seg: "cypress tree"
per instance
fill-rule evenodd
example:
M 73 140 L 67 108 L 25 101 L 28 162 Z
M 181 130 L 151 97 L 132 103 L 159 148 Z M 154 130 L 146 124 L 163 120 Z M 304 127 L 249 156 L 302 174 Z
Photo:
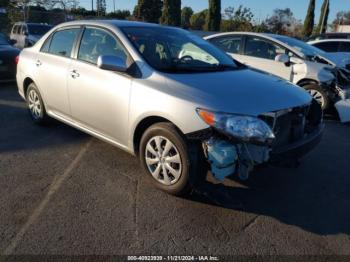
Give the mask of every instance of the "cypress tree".
M 327 29 L 328 20 L 329 12 L 329 0 L 324 0 L 321 8 L 321 12 L 318 25 L 316 30 L 316 34 L 323 33 L 325 33 Z M 322 29 L 322 33 L 321 31 Z
M 163 11 L 161 19 L 161 23 L 167 25 L 176 26 L 180 26 L 181 24 L 181 0 L 164 0 L 163 3 Z
M 137 19 L 142 21 L 154 23 L 158 23 L 162 13 L 162 0 L 138 0 L 137 8 L 136 13 L 136 17 Z
M 314 26 L 315 10 L 315 0 L 310 0 L 308 8 L 306 17 L 304 23 L 302 34 L 304 37 L 308 37 L 312 34 Z
M 206 29 L 209 31 L 218 31 L 220 30 L 221 20 L 221 0 L 209 0 L 209 13 L 208 13 Z
M 191 17 L 194 13 L 191 7 L 184 7 L 181 11 L 181 26 L 186 29 L 188 29 L 190 26 L 190 19 Z

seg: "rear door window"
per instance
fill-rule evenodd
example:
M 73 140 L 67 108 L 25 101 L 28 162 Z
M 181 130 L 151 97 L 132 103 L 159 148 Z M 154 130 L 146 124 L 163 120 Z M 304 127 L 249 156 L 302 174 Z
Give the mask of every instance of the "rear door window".
M 242 37 L 240 36 L 229 36 L 225 37 L 221 37 L 208 40 L 210 41 L 210 42 L 226 52 L 230 53 L 239 54 L 241 49 L 242 43 Z
M 48 53 L 65 57 L 70 57 L 72 52 L 73 46 L 80 30 L 80 28 L 72 28 L 70 29 L 66 29 L 57 31 L 52 37 L 49 49 L 48 48 Z

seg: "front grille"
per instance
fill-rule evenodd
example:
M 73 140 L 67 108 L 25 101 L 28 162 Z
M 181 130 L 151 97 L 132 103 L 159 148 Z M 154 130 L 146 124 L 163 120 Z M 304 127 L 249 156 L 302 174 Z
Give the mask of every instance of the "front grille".
M 319 104 L 314 100 L 313 100 L 311 104 L 306 106 L 298 107 L 286 110 L 279 111 L 273 112 L 266 114 L 261 115 L 260 118 L 266 122 L 273 130 L 276 137 L 271 147 L 278 147 L 287 145 L 291 143 L 296 142 L 300 140 L 317 129 L 317 128 L 322 121 L 322 110 Z

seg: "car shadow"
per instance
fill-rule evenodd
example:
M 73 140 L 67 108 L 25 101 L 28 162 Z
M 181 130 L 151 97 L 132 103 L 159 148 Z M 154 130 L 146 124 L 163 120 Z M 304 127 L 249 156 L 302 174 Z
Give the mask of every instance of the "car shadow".
M 296 226 L 304 230 L 320 235 L 339 234 L 339 233 L 350 234 L 350 211 L 349 207 L 350 201 L 350 176 L 343 177 L 337 181 L 333 180 L 330 184 L 325 182 L 333 175 L 335 180 L 337 175 L 331 172 L 322 174 L 323 178 L 318 181 L 316 176 L 304 173 L 310 169 L 299 170 L 295 168 L 289 169 L 269 167 L 254 172 L 248 181 L 242 182 L 237 178 L 231 177 L 223 183 L 213 182 L 210 175 L 208 175 L 210 179 L 195 189 L 187 198 L 189 200 L 216 206 L 228 209 L 252 213 L 258 215 L 268 216 L 288 225 Z

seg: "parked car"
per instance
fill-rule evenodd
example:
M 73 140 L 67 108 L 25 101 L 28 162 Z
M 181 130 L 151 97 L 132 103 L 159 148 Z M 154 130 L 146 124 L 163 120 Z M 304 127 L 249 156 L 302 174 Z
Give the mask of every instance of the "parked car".
M 328 33 L 320 34 L 312 36 L 305 40 L 308 41 L 320 40 L 327 39 L 350 39 L 350 33 L 332 32 L 334 33 Z
M 0 33 L 0 82 L 14 81 L 16 78 L 16 58 L 19 54 L 20 50 L 12 46 L 16 42 L 12 40 L 11 40 L 5 35 L 2 33 Z
M 334 53 L 338 52 L 350 52 L 350 43 L 350 39 L 327 39 L 323 40 L 318 40 L 310 41 L 307 43 L 318 48 L 326 52 Z M 350 53 L 349 54 L 345 54 L 349 56 L 350 54 Z
M 45 33 L 49 31 L 52 27 L 51 25 L 36 23 L 32 23 L 18 22 L 13 25 L 10 36 L 11 39 L 16 40 L 16 47 L 23 49 L 23 48 L 33 46 Z
M 61 24 L 40 39 L 36 45 L 21 52 L 18 65 L 17 82 L 20 95 L 26 100 L 31 118 L 36 123 L 43 123 L 50 116 L 110 143 L 139 157 L 143 167 L 157 187 L 171 194 L 181 195 L 201 180 L 210 167 L 217 180 L 236 173 L 243 179 L 247 178 L 254 166 L 266 162 L 300 158 L 315 147 L 320 140 L 323 131 L 322 110 L 309 94 L 293 84 L 267 74 L 254 71 L 232 60 L 228 55 L 204 40 L 182 29 L 129 21 L 106 20 L 102 21 L 78 21 Z M 198 58 L 187 56 L 179 56 L 189 48 Z
M 341 100 L 346 100 L 349 96 L 350 92 L 349 73 L 346 68 L 350 63 L 349 59 L 333 54 L 326 53 L 321 50 L 296 39 L 285 36 L 270 34 L 237 32 L 233 33 L 223 33 L 209 36 L 204 38 L 223 50 L 240 62 L 255 68 L 275 75 L 292 82 L 306 89 L 321 105 L 324 110 Z

